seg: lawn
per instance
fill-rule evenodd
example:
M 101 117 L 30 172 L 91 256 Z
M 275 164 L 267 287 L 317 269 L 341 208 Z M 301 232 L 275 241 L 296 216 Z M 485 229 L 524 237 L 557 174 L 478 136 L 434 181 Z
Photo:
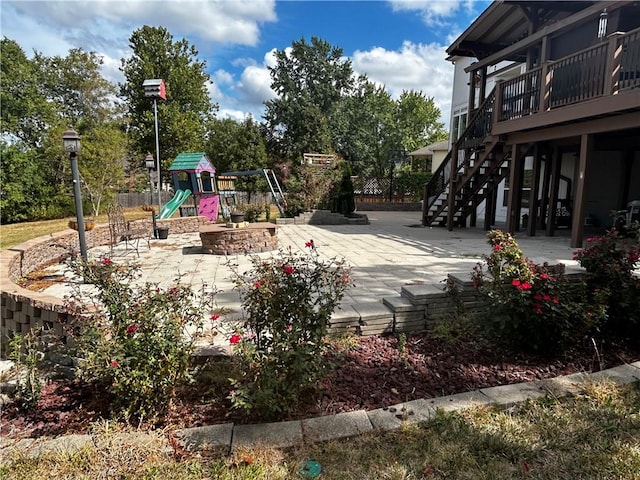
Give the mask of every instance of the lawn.
M 10 224 L 0 226 L 0 249 L 10 248 L 23 242 L 34 238 L 65 230 L 69 228 L 68 224 L 70 220 L 75 220 L 75 216 L 67 218 Z M 135 220 L 149 217 L 150 213 L 142 210 L 139 206 L 126 209 L 125 213 L 127 220 Z M 97 224 L 108 223 L 106 213 L 94 218 Z
M 603 384 L 589 386 L 580 396 L 559 400 L 549 399 L 534 401 L 503 411 L 493 408 L 478 408 L 455 413 L 440 414 L 433 420 L 423 424 L 407 426 L 395 432 L 369 434 L 354 438 L 283 450 L 264 447 L 237 451 L 228 456 L 223 453 L 193 456 L 185 452 L 167 450 L 166 432 L 156 432 L 137 441 L 117 436 L 109 425 L 97 426 L 93 445 L 72 453 L 49 454 L 32 459 L 14 453 L 0 463 L 0 478 L 33 480 L 57 478 L 92 479 L 100 478 L 145 479 L 176 478 L 190 480 L 217 478 L 222 480 L 311 478 L 300 475 L 298 471 L 305 461 L 312 459 L 322 466 L 321 480 L 408 479 L 579 479 L 585 478 L 638 480 L 640 469 L 640 389 L 636 386 L 620 388 Z

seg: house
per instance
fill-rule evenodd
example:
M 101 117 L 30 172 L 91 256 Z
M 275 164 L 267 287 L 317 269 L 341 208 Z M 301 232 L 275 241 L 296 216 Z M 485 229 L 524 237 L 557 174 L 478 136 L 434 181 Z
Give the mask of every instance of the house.
M 411 152 L 407 155 L 411 163 L 411 172 L 424 172 L 431 173 L 435 171 L 445 158 L 449 150 L 449 141 L 442 141 L 440 142 L 436 142 Z
M 632 1 L 578 1 L 572 2 L 494 1 L 446 50 L 455 66 L 451 127 L 452 148 L 425 187 L 422 225 L 473 226 L 482 218 L 486 230 L 496 223 L 496 216 L 503 210 L 507 230 L 512 233 L 524 230 L 530 235 L 554 235 L 559 227 L 570 229 L 572 247 L 581 247 L 586 228 L 611 226 L 610 211 L 624 209 L 640 197 L 640 3 Z

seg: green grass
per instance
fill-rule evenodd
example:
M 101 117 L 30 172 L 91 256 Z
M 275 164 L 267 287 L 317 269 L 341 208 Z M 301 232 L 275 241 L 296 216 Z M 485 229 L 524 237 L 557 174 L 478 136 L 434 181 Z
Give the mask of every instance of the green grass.
M 67 217 L 69 218 L 18 223 L 14 224 L 0 225 L 0 249 L 10 248 L 31 239 L 69 229 L 68 224 L 70 220 L 75 220 L 75 217 Z M 142 210 L 140 207 L 133 207 L 125 210 L 125 215 L 128 220 L 136 220 L 150 217 L 150 213 Z M 95 218 L 96 224 L 108 223 L 107 215 L 103 214 Z
M 193 480 L 217 478 L 222 480 L 283 479 L 303 478 L 297 473 L 304 461 L 312 459 L 322 464 L 321 480 L 410 479 L 630 479 L 640 479 L 640 390 L 637 386 L 620 388 L 609 385 L 594 385 L 577 397 L 560 400 L 548 399 L 530 402 L 506 411 L 489 408 L 472 409 L 458 413 L 440 414 L 428 423 L 404 427 L 396 432 L 369 434 L 354 438 L 284 450 L 265 447 L 239 451 L 230 456 L 217 454 L 179 458 L 163 453 L 164 437 L 158 433 L 145 443 L 134 444 L 117 441 L 112 434 L 97 434 L 95 445 L 73 454 L 46 455 L 32 460 L 15 453 L 0 464 L 0 478 L 15 479 L 87 478 L 156 479 L 171 478 Z

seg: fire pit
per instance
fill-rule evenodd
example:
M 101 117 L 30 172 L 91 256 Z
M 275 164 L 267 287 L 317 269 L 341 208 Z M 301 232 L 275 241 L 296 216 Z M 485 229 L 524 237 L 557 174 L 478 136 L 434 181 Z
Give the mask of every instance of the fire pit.
M 201 227 L 199 231 L 203 249 L 207 253 L 218 255 L 226 255 L 242 253 L 255 253 L 269 251 L 273 250 L 277 248 L 277 225 L 268 222 L 244 223 L 240 229 L 234 224 L 223 225 L 219 224 L 205 225 Z

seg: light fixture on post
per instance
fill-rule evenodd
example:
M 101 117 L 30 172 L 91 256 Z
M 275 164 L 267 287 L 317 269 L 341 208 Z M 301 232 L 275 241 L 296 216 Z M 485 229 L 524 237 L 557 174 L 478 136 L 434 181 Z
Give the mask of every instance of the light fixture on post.
M 393 192 L 393 184 L 394 170 L 400 168 L 404 162 L 404 153 L 402 149 L 391 150 L 389 157 L 390 173 L 389 201 L 392 202 Z
M 603 39 L 606 35 L 607 30 L 608 16 L 606 8 L 605 7 L 600 15 L 598 23 L 598 29 L 597 36 L 599 39 Z
M 158 198 L 158 207 L 160 210 L 161 204 L 161 172 L 159 152 L 158 120 L 157 107 L 157 99 L 160 98 L 166 101 L 166 93 L 164 81 L 161 79 L 148 79 L 143 82 L 144 93 L 145 97 L 153 98 L 155 135 L 156 157 L 157 178 Z
M 63 145 L 64 151 L 69 153 L 71 163 L 76 214 L 76 218 L 79 242 L 80 251 L 83 261 L 87 262 L 87 248 L 85 236 L 85 228 L 80 185 L 78 163 L 78 154 L 80 150 L 80 137 L 76 131 L 70 127 L 62 134 Z
M 155 161 L 153 157 L 149 151 L 144 160 L 145 162 L 145 166 L 148 172 L 148 176 L 150 185 L 150 205 L 154 204 L 153 203 L 153 194 L 154 190 L 153 185 L 152 172 L 155 166 Z M 158 191 L 158 204 L 160 201 L 160 195 Z

